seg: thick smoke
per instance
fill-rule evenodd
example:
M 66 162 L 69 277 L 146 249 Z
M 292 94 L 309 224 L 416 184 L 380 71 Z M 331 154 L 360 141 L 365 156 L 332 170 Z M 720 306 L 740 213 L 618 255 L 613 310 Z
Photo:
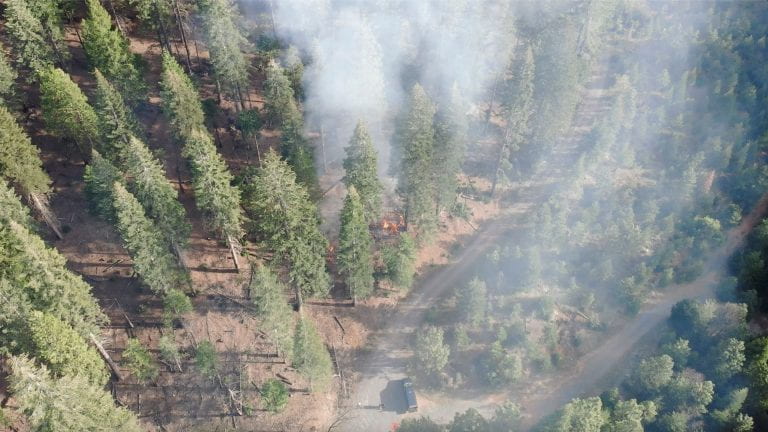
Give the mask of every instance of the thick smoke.
M 438 104 L 445 99 L 454 85 L 458 87 L 464 99 L 471 103 L 480 99 L 508 64 L 515 42 L 512 32 L 510 2 L 449 0 L 443 1 L 406 0 L 384 1 L 351 0 L 345 1 L 315 0 L 282 0 L 275 3 L 275 18 L 278 35 L 296 46 L 312 60 L 305 72 L 306 99 L 305 106 L 308 128 L 316 132 L 322 127 L 326 136 L 326 154 L 328 162 L 339 161 L 356 122 L 363 119 L 368 123 L 379 150 L 382 164 L 388 163 L 392 122 L 409 90 L 416 83 L 421 84 Z

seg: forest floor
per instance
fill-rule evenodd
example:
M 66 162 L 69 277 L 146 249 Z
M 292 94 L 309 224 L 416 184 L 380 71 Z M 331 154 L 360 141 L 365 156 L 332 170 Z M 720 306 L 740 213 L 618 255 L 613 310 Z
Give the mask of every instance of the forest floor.
M 137 338 L 159 359 L 159 337 L 170 334 L 176 341 L 183 358 L 179 364 L 159 363 L 160 373 L 152 383 L 140 383 L 121 365 L 121 371 L 128 379 L 109 383 L 114 397 L 121 404 L 137 412 L 148 430 L 178 431 L 241 430 L 284 431 L 325 429 L 336 419 L 338 398 L 347 382 L 337 378 L 329 391 L 308 393 L 308 384 L 281 358 L 251 312 L 251 303 L 246 289 L 250 276 L 248 264 L 270 260 L 272 256 L 254 245 L 246 245 L 240 273 L 236 270 L 227 247 L 209 234 L 194 203 L 189 172 L 170 133 L 169 126 L 161 110 L 158 83 L 160 79 L 160 50 L 156 41 L 139 30 L 128 28 L 132 48 L 146 63 L 145 81 L 149 84 L 149 102 L 140 109 L 139 118 L 146 131 L 145 141 L 164 163 L 167 177 L 178 191 L 193 230 L 183 258 L 192 278 L 194 309 L 170 330 L 162 328 L 162 301 L 143 288 L 133 272 L 131 260 L 113 226 L 90 213 L 84 193 L 83 173 L 86 164 L 76 151 L 47 133 L 38 108 L 27 108 L 25 127 L 40 150 L 45 169 L 54 181 L 51 206 L 64 228 L 64 238 L 59 240 L 48 234 L 47 240 L 66 257 L 69 267 L 87 280 L 110 321 L 99 337 L 117 364 L 129 338 Z M 306 301 L 305 315 L 314 321 L 340 366 L 350 364 L 364 346 L 372 329 L 383 327 L 402 291 L 379 291 L 387 296 L 360 301 L 354 309 L 336 290 L 334 299 Z M 437 240 L 418 255 L 418 271 L 423 274 L 434 266 L 447 263 L 458 242 L 474 233 L 482 223 L 500 213 L 497 203 L 467 198 L 466 203 L 473 216 L 467 220 L 443 216 Z M 212 125 L 217 146 L 235 175 L 256 162 L 254 152 L 246 147 L 234 131 L 225 100 Z M 267 413 L 259 404 L 258 387 L 267 379 L 277 377 L 289 383 L 291 399 L 286 410 L 280 414 Z M 67 72 L 89 94 L 95 87 L 94 79 L 85 67 L 87 62 L 73 27 L 68 30 L 68 42 L 74 58 Z M 195 370 L 194 352 L 198 342 L 210 340 L 218 353 L 218 377 L 205 379 Z M 205 72 L 206 52 L 194 50 L 193 63 L 204 99 L 216 99 L 215 87 Z M 264 129 L 258 142 L 262 154 L 279 143 L 280 131 Z M 331 202 L 329 220 L 336 220 L 333 203 L 343 200 L 343 187 L 335 187 L 324 202 Z M 333 164 L 321 179 L 324 185 L 338 184 L 342 172 Z M 261 95 L 253 89 L 248 96 L 254 107 L 262 104 Z M 251 89 L 260 88 L 263 76 L 254 71 Z M 487 189 L 487 182 L 474 177 L 461 179 Z M 36 92 L 28 89 L 29 105 L 38 107 Z

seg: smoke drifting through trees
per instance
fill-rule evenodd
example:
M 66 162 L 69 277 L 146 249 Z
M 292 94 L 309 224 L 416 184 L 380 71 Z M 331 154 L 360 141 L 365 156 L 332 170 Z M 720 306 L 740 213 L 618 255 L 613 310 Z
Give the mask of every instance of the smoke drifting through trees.
M 274 3 L 277 35 L 296 45 L 313 60 L 305 70 L 306 90 L 305 111 L 309 127 L 315 130 L 322 128 L 329 136 L 327 151 L 329 160 L 338 159 L 358 120 L 367 121 L 379 153 L 380 169 L 389 163 L 389 140 L 392 131 L 391 122 L 414 84 L 419 82 L 438 104 L 449 101 L 454 84 L 466 101 L 474 102 L 491 87 L 491 83 L 504 71 L 515 43 L 511 20 L 514 15 L 509 2 L 489 1 L 459 2 L 455 1 L 427 2 L 416 0 L 397 1 L 388 3 L 363 1 L 333 2 L 326 0 L 287 0 Z

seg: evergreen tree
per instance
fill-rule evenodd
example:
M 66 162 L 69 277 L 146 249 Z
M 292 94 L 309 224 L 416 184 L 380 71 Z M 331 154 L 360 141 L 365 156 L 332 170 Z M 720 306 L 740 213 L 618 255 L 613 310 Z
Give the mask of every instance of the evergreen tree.
M 53 52 L 57 63 L 63 67 L 70 57 L 64 34 L 62 27 L 62 10 L 64 6 L 64 2 L 60 0 L 27 0 L 30 10 L 40 22 L 42 26 L 44 39 L 47 41 Z
M 373 240 L 369 231 L 360 198 L 354 186 L 350 186 L 341 214 L 341 221 L 337 259 L 339 270 L 353 298 L 369 296 L 372 291 L 374 280 L 373 274 L 374 270 L 372 251 Z
M 282 411 L 288 403 L 289 395 L 288 389 L 282 381 L 273 378 L 268 380 L 261 386 L 260 393 L 265 409 L 274 413 L 278 413 Z
M 233 247 L 243 233 L 243 216 L 240 205 L 240 198 L 238 190 L 232 186 L 232 177 L 228 170 L 225 162 L 218 153 L 211 137 L 204 128 L 204 113 L 197 92 L 192 82 L 173 58 L 167 54 L 163 57 L 162 93 L 165 109 L 170 119 L 173 132 L 183 145 L 182 155 L 189 160 L 192 168 L 192 178 L 198 208 L 203 211 L 209 226 Z
M 38 148 L 32 144 L 30 139 L 21 127 L 17 123 L 12 114 L 4 107 L 0 106 L 0 175 L 14 184 L 26 194 L 44 194 L 48 192 L 51 181 L 47 174 L 43 171 Z
M 219 154 L 209 134 L 201 129 L 195 129 L 186 141 L 182 152 L 183 156 L 189 160 L 192 170 L 192 179 L 195 192 L 196 205 L 204 214 L 209 227 L 223 238 L 229 242 L 236 242 L 243 234 L 243 215 L 240 204 L 240 194 L 238 189 L 232 185 L 232 176 L 227 167 L 225 162 Z
M 54 54 L 52 48 L 45 40 L 45 29 L 40 21 L 31 10 L 27 0 L 8 0 L 5 4 L 5 10 L 4 14 L 5 28 L 8 34 L 13 51 L 15 53 L 17 65 L 27 68 L 33 72 L 30 81 L 36 80 L 36 74 L 52 66 L 54 62 Z
M 262 320 L 262 327 L 267 335 L 271 338 L 284 358 L 290 361 L 293 355 L 293 337 L 294 325 L 291 309 L 284 296 L 285 288 L 274 273 L 267 266 L 261 266 L 254 270 L 249 289 L 257 314 Z
M 381 195 L 383 188 L 379 180 L 377 165 L 377 153 L 364 122 L 359 121 L 350 140 L 349 145 L 345 150 L 346 156 L 343 162 L 345 173 L 343 180 L 347 188 L 354 186 L 359 194 L 365 210 L 365 217 L 368 222 L 375 222 L 381 214 Z
M 8 186 L 4 180 L 0 179 L 0 222 L 7 224 L 12 220 L 27 229 L 33 229 L 33 221 L 30 215 L 27 207 L 23 205 L 19 198 L 15 193 L 13 189 Z
M 66 375 L 80 375 L 93 385 L 101 387 L 105 385 L 109 378 L 109 373 L 106 368 L 104 362 L 94 348 L 89 347 L 84 338 L 68 325 L 52 315 L 38 311 L 32 311 L 27 318 L 27 323 L 30 347 L 27 351 L 48 367 L 52 375 L 60 377 Z
M 154 362 L 148 349 L 136 338 L 130 338 L 122 355 L 122 361 L 139 382 L 146 383 L 155 379 L 159 372 L 157 367 Z
M 271 61 L 267 68 L 264 84 L 265 109 L 268 121 L 271 126 L 282 126 L 293 111 L 298 111 L 294 97 L 294 93 L 290 81 L 286 75 L 284 69 L 277 62 Z
M 445 108 L 438 111 L 435 120 L 435 129 L 434 152 L 432 167 L 435 186 L 436 212 L 438 213 L 453 205 L 456 199 L 456 190 L 458 186 L 458 176 L 464 156 L 468 127 L 466 116 L 466 109 L 457 87 L 453 87 L 450 100 Z
M 41 105 L 46 125 L 53 132 L 63 138 L 69 138 L 75 141 L 78 147 L 84 155 L 90 155 L 92 147 L 99 142 L 98 119 L 95 112 L 80 89 L 65 72 L 57 68 L 50 68 L 40 72 Z
M 177 193 L 165 176 L 165 170 L 160 162 L 152 154 L 145 144 L 131 135 L 121 159 L 125 160 L 126 171 L 131 180 L 129 184 L 130 190 L 142 205 L 146 213 L 154 222 L 156 227 L 163 233 L 163 237 L 171 249 L 178 255 L 187 242 L 191 227 L 186 221 L 184 208 L 177 199 Z
M 184 278 L 173 257 L 164 245 L 163 234 L 146 216 L 144 210 L 136 198 L 125 189 L 120 183 L 116 181 L 113 192 L 115 211 L 117 218 L 117 226 L 124 243 L 134 262 L 135 270 L 148 286 L 157 294 L 164 294 L 180 285 Z
M 508 113 L 507 122 L 504 135 L 497 158 L 491 191 L 491 196 L 494 195 L 499 182 L 509 176 L 511 168 L 510 159 L 520 148 L 525 138 L 529 133 L 529 122 L 534 106 L 533 94 L 534 90 L 535 65 L 532 48 L 529 46 L 526 50 L 523 58 L 514 74 L 513 83 L 512 100 L 507 109 Z
M 134 414 L 126 408 L 116 407 L 110 394 L 88 381 L 84 376 L 65 376 L 58 379 L 52 379 L 45 366 L 37 367 L 32 360 L 23 356 L 8 359 L 10 389 L 20 409 L 27 417 L 33 431 L 77 431 L 110 432 L 116 431 L 129 432 L 138 432 L 142 430 Z
M 318 213 L 305 188 L 297 183 L 295 175 L 286 162 L 282 160 L 274 151 L 270 151 L 265 157 L 261 168 L 247 178 L 244 188 L 244 205 L 253 223 L 252 230 L 280 255 L 286 258 L 291 263 L 290 280 L 302 293 L 315 296 L 323 296 L 328 293 L 330 286 L 330 279 L 326 271 L 324 258 L 327 248 L 327 241 L 320 231 Z
M 426 234 L 433 232 L 437 226 L 437 220 L 435 212 L 436 203 L 434 178 L 432 179 L 434 154 L 434 132 L 433 128 L 435 111 L 435 107 L 422 87 L 417 84 L 413 87 L 407 107 L 398 123 L 396 155 L 399 152 L 400 160 L 398 166 L 398 187 L 405 203 L 406 222 L 417 227 Z
M 218 81 L 242 109 L 244 109 L 243 93 L 247 92 L 248 80 L 248 64 L 241 50 L 248 48 L 248 43 L 236 25 L 236 15 L 233 4 L 228 0 L 200 0 L 199 4 L 203 18 L 203 27 L 215 75 Z
M 94 150 L 91 157 L 90 163 L 86 166 L 84 174 L 85 188 L 85 193 L 91 206 L 92 212 L 110 222 L 115 222 L 115 214 L 113 190 L 113 186 L 115 182 L 122 181 L 122 175 L 118 169 Z
M 323 391 L 330 382 L 332 375 L 332 365 L 330 355 L 315 327 L 312 322 L 305 318 L 300 318 L 296 326 L 294 345 L 294 354 L 293 365 L 303 376 L 309 380 L 311 389 Z
M 141 128 L 136 118 L 125 104 L 124 99 L 117 89 L 108 81 L 97 68 L 94 72 L 97 85 L 95 95 L 95 108 L 98 115 L 98 122 L 100 137 L 98 149 L 111 163 L 122 166 L 124 160 L 122 156 L 132 136 L 142 136 Z
M 81 336 L 86 337 L 91 333 L 97 334 L 101 324 L 107 320 L 91 293 L 91 287 L 78 276 L 67 269 L 65 260 L 55 249 L 46 247 L 42 239 L 32 233 L 25 227 L 14 221 L 0 224 L 0 279 L 6 280 L 13 289 L 13 296 L 33 309 L 48 313 L 73 327 Z
M 293 109 L 284 121 L 281 133 L 281 146 L 282 154 L 295 173 L 297 182 L 305 186 L 313 199 L 319 199 L 319 186 L 315 166 L 313 152 L 304 136 L 304 125 L 301 113 L 297 109 Z
M 407 289 L 411 287 L 415 271 L 416 246 L 412 237 L 406 233 L 401 233 L 396 245 L 384 248 L 382 253 L 388 277 L 397 286 Z
M 459 290 L 457 304 L 464 321 L 476 326 L 480 324 L 485 319 L 487 303 L 487 291 L 485 282 L 476 276 L 469 283 L 465 289 Z
M 163 106 L 169 118 L 172 130 L 176 137 L 183 141 L 191 132 L 204 127 L 205 116 L 197 90 L 188 75 L 184 73 L 181 67 L 169 53 L 163 53 L 163 68 L 161 85 L 162 91 Z
M 210 341 L 206 340 L 200 343 L 196 348 L 195 353 L 195 362 L 197 367 L 202 375 L 209 379 L 215 377 L 217 373 L 218 361 L 217 363 L 216 351 L 214 345 Z
M 83 22 L 82 29 L 83 44 L 91 67 L 98 70 L 118 88 L 129 102 L 134 103 L 144 97 L 143 90 L 144 86 L 137 66 L 136 55 L 130 51 L 129 42 L 118 30 L 112 27 L 111 17 L 98 0 L 87 0 L 88 16 Z
M 0 105 L 8 106 L 13 102 L 16 96 L 15 81 L 18 75 L 15 69 L 12 67 L 5 51 L 0 48 Z
M 439 373 L 444 369 L 448 362 L 450 353 L 450 349 L 444 342 L 444 333 L 442 328 L 434 327 L 430 326 L 417 332 L 415 342 L 415 359 L 418 366 L 425 374 L 434 374 Z

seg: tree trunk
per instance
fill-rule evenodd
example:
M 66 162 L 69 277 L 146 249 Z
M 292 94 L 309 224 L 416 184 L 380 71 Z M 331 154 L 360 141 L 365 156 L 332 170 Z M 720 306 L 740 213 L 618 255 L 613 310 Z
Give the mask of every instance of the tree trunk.
M 235 241 L 230 237 L 232 236 L 227 236 L 227 241 L 233 261 L 235 268 L 238 272 L 240 271 L 240 267 L 235 246 L 236 241 Z
M 118 367 L 106 351 L 101 344 L 95 337 L 92 333 L 89 334 L 90 340 L 96 347 L 99 352 L 112 371 L 115 375 L 118 381 L 124 380 L 124 377 L 120 371 Z
M 108 0 L 109 5 L 117 27 L 121 34 L 125 37 L 127 35 L 126 34 L 119 19 L 117 14 L 112 0 Z
M 178 4 L 178 0 L 174 0 L 174 11 L 181 39 L 185 50 L 186 56 L 185 55 L 188 72 L 190 75 L 193 73 L 192 69 L 190 52 L 186 36 L 186 32 L 184 30 L 180 9 Z
M 56 235 L 59 239 L 63 239 L 63 236 L 61 232 L 61 228 L 59 223 L 55 216 L 48 206 L 45 197 L 35 193 L 31 193 L 29 196 L 30 201 L 40 214 L 45 222 Z
M 490 97 L 488 111 L 487 111 L 484 123 L 482 135 L 483 137 L 486 135 L 493 109 L 493 105 L 496 95 L 499 83 L 502 77 L 498 76 L 494 81 Z

